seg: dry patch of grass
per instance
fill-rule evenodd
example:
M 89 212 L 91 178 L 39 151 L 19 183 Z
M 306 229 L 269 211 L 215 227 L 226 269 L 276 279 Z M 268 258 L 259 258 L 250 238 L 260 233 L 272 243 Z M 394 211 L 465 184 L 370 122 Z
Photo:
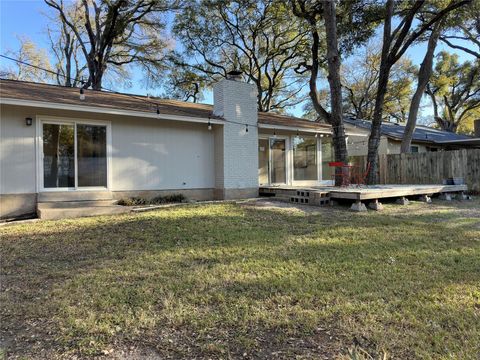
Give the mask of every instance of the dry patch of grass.
M 432 205 L 415 203 L 407 207 L 387 205 L 384 212 L 353 213 L 339 209 L 327 208 L 312 212 L 261 206 L 225 204 L 187 206 L 113 217 L 99 217 L 8 226 L 0 229 L 1 281 L 1 326 L 2 346 L 8 355 L 42 358 L 103 355 L 119 358 L 150 356 L 181 358 L 293 358 L 329 358 L 348 355 L 348 349 L 356 345 L 374 356 L 386 352 L 395 358 L 476 359 L 480 353 L 480 258 L 479 201 L 471 202 L 437 202 Z

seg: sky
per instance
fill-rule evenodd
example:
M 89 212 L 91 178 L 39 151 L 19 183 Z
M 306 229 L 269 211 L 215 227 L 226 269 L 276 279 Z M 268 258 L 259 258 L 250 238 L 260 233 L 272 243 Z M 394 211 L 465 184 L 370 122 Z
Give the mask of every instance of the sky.
M 48 24 L 48 19 L 44 14 L 51 14 L 53 10 L 46 5 L 43 0 L 0 0 L 0 53 L 5 54 L 8 50 L 18 50 L 18 36 L 26 36 L 36 43 L 39 47 L 48 49 L 49 45 L 45 30 Z M 426 44 L 420 44 L 410 48 L 406 53 L 412 60 L 414 64 L 419 65 L 423 58 L 426 48 Z M 132 86 L 127 89 L 122 88 L 114 90 L 137 94 L 146 94 L 146 90 L 138 80 L 142 77 L 140 73 L 135 73 Z M 426 99 L 423 115 L 428 117 L 431 112 Z M 210 103 L 213 101 L 211 93 L 207 93 L 203 102 Z M 437 52 L 446 49 L 451 52 L 454 52 L 441 43 L 437 47 Z M 0 59 L 0 66 L 13 65 L 8 60 Z M 293 115 L 300 116 L 302 111 L 301 108 L 297 108 L 293 110 Z M 460 60 L 466 60 L 471 58 L 459 51 Z

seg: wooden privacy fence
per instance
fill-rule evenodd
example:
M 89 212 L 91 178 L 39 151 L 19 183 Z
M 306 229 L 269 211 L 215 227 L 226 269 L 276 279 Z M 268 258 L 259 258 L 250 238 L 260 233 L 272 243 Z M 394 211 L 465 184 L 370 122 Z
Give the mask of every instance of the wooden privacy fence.
M 444 179 L 454 177 L 462 177 L 468 186 L 469 190 L 480 191 L 480 149 L 463 149 L 461 150 L 403 154 L 387 155 L 379 155 L 379 163 L 377 177 L 378 184 L 442 184 Z M 351 157 L 351 162 L 363 168 L 366 168 L 366 156 Z

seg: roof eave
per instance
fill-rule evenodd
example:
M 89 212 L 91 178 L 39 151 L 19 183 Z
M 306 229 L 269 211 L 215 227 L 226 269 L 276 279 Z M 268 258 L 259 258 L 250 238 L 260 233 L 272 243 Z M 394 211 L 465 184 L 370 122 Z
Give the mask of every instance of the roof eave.
M 156 119 L 188 122 L 201 123 L 224 124 L 224 121 L 216 117 L 201 117 L 164 114 L 159 114 L 141 111 L 129 110 L 114 108 L 106 108 L 97 106 L 81 105 L 61 103 L 49 102 L 45 101 L 27 100 L 11 98 L 4 98 L 0 97 L 0 104 L 21 106 L 64 110 L 86 112 L 113 115 L 132 116 L 138 117 Z
M 284 125 L 264 123 L 259 120 L 258 125 L 259 129 L 285 130 L 290 131 L 298 131 L 306 133 L 331 134 L 333 129 L 328 125 L 321 127 L 317 128 L 317 129 L 309 127 L 303 127 L 299 124 L 289 125 Z M 357 133 L 346 131 L 346 135 L 366 136 L 363 134 Z

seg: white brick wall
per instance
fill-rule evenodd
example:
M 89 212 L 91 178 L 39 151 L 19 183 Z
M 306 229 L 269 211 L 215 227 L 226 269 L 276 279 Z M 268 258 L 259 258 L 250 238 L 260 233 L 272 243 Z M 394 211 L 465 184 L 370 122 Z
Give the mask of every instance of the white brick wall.
M 257 93 L 253 85 L 238 81 L 224 80 L 214 85 L 214 114 L 228 120 L 242 123 L 238 124 L 226 122 L 224 126 L 215 132 L 216 184 L 217 189 L 245 189 L 258 187 L 258 164 Z M 246 127 L 242 124 L 249 124 L 248 132 L 245 131 Z M 224 163 L 219 164 L 220 160 Z

